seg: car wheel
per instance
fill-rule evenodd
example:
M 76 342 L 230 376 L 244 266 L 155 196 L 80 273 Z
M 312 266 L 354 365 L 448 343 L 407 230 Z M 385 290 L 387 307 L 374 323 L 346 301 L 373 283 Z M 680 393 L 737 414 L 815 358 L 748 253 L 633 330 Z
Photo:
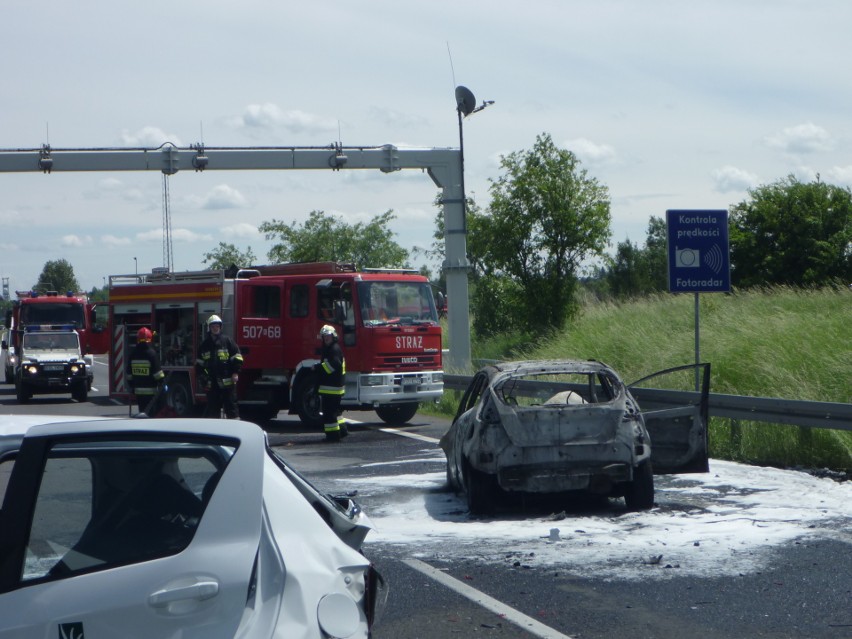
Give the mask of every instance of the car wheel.
M 13 371 L 12 371 L 7 368 L 5 370 L 5 383 L 9 384 L 13 384 L 14 382 L 14 376 Z
M 16 386 L 16 396 L 18 403 L 22 404 L 27 403 L 32 396 L 32 393 L 27 384 L 26 385 L 23 381 L 19 381 Z
M 653 507 L 654 503 L 654 481 L 652 468 L 650 460 L 646 460 L 638 465 L 635 470 L 633 479 L 626 488 L 624 497 L 627 508 L 632 511 L 647 510 Z
M 88 387 L 86 383 L 80 383 L 72 388 L 71 394 L 73 399 L 81 403 L 86 402 L 88 394 Z
M 420 404 L 414 401 L 413 403 L 407 403 L 383 405 L 376 407 L 376 413 L 379 418 L 387 424 L 396 425 L 401 425 L 406 423 L 415 416 Z
M 317 391 L 317 381 L 315 375 L 309 374 L 302 380 L 295 393 L 296 411 L 302 423 L 309 427 L 317 429 L 322 427 L 323 423 L 321 412 L 321 407 L 319 395 Z
M 465 490 L 470 513 L 476 515 L 491 514 L 495 511 L 497 488 L 496 479 L 492 476 L 481 472 L 473 468 L 467 463 L 464 473 Z
M 167 404 L 174 412 L 177 417 L 191 417 L 194 407 L 192 395 L 188 381 L 185 379 L 179 379 L 173 381 L 168 384 L 167 399 Z

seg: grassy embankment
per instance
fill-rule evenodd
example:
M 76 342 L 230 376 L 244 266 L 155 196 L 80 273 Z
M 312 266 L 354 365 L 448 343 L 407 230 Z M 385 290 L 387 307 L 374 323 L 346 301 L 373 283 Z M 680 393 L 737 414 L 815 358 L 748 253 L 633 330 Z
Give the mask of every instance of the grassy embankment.
M 711 393 L 852 403 L 852 291 L 845 289 L 800 290 L 782 287 L 729 294 L 701 294 L 699 305 L 700 360 L 711 363 Z M 624 303 L 585 302 L 580 316 L 561 332 L 535 343 L 519 344 L 516 338 L 505 337 L 472 344 L 474 361 L 488 359 L 594 358 L 608 363 L 629 382 L 661 369 L 694 362 L 694 295 L 661 294 Z M 820 429 L 712 418 L 710 429 L 711 457 L 764 465 L 820 467 L 852 472 L 852 431 Z M 454 413 L 460 394 L 448 391 L 439 407 L 441 413 Z

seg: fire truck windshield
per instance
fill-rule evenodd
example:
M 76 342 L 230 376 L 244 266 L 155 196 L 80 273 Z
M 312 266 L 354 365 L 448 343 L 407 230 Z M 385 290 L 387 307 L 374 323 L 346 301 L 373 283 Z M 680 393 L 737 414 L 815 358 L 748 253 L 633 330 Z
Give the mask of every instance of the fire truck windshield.
M 438 319 L 436 309 L 429 284 L 425 282 L 377 281 L 363 281 L 358 283 L 357 287 L 362 323 L 366 326 L 373 326 L 394 323 L 406 324 L 437 323 Z
M 72 325 L 76 328 L 82 328 L 84 324 L 85 312 L 83 304 L 76 302 L 52 302 L 44 303 L 24 304 L 21 308 L 21 316 L 20 320 L 22 325 Z

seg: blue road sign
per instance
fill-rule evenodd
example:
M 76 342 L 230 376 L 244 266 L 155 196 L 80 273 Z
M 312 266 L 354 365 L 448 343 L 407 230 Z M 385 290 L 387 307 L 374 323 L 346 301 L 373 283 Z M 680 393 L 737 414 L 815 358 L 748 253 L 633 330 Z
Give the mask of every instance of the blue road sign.
M 668 271 L 669 292 L 730 292 L 730 269 L 728 227 L 728 212 L 724 210 L 667 210 Z

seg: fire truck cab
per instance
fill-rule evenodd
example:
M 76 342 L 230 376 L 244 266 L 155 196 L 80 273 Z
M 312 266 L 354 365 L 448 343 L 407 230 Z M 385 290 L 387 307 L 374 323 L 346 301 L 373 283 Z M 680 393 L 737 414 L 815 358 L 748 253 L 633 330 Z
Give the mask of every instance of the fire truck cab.
M 428 279 L 408 270 L 369 269 L 359 272 L 351 265 L 329 262 L 292 264 L 211 271 L 110 276 L 111 396 L 128 401 L 127 356 L 142 325 L 150 328 L 168 380 L 167 405 L 178 415 L 190 415 L 206 398 L 196 382 L 195 367 L 198 348 L 205 335 L 205 320 L 214 313 L 224 319 L 223 331 L 239 344 L 244 360 L 237 389 L 241 415 L 246 418 L 271 419 L 282 409 L 299 416 L 304 423 L 319 427 L 322 422 L 313 367 L 319 360 L 319 329 L 326 323 L 336 327 L 348 365 L 342 406 L 347 410 L 374 410 L 385 423 L 405 423 L 415 415 L 420 402 L 438 400 L 443 393 L 442 334 Z

